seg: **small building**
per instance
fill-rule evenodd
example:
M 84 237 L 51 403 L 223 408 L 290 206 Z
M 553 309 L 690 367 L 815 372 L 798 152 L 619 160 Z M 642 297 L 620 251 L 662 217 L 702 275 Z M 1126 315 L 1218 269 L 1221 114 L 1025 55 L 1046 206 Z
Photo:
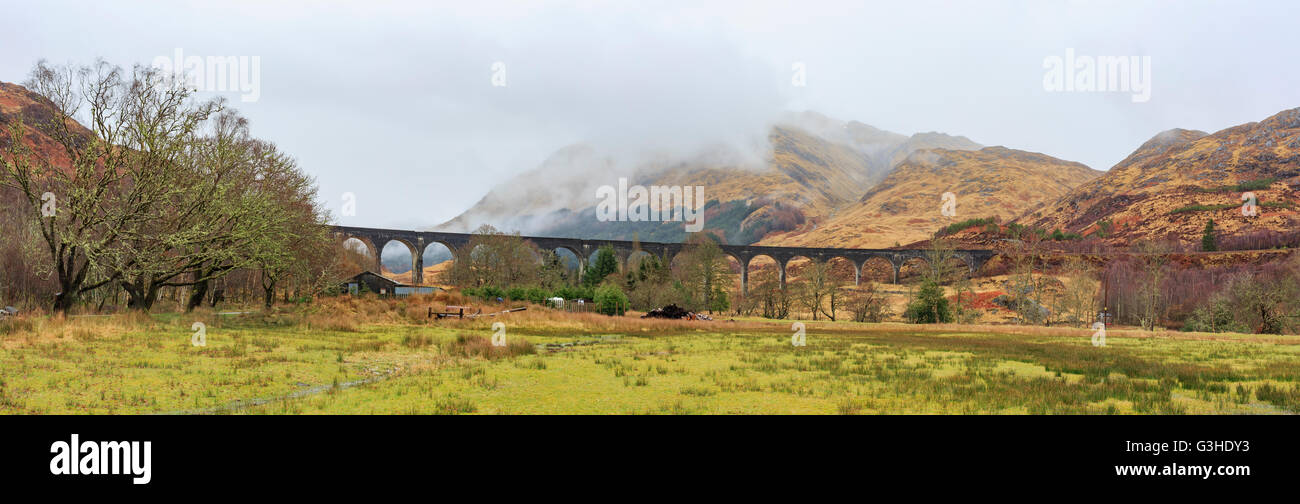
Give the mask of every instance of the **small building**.
M 402 284 L 371 271 L 363 271 L 347 281 L 340 286 L 340 292 L 354 295 L 364 292 L 372 292 L 384 296 L 405 296 L 413 294 L 431 294 L 440 289 L 429 286 L 421 286 Z

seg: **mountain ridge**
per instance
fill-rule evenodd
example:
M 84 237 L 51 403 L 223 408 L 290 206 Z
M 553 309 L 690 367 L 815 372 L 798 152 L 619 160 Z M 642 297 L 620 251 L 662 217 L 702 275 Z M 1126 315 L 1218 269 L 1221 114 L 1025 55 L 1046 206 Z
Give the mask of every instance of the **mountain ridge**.
M 760 245 L 813 246 L 820 243 L 832 243 L 846 247 L 880 248 L 926 240 L 943 226 L 973 218 L 991 218 L 1009 220 L 1032 207 L 1053 200 L 1084 181 L 1099 177 L 1101 173 L 1080 163 L 1062 160 L 1043 154 L 990 145 L 976 151 L 931 149 L 914 152 L 895 168 L 891 174 L 863 195 L 861 199 L 815 230 L 805 233 L 775 234 L 761 241 Z M 942 195 L 951 191 L 956 198 L 955 215 L 945 216 L 942 211 Z
M 1098 179 L 1085 183 L 1038 211 L 1025 213 L 1019 220 L 1036 227 L 1095 236 L 1116 245 L 1127 245 L 1144 238 L 1165 238 L 1198 243 L 1208 220 L 1214 219 L 1220 235 L 1227 236 L 1258 231 L 1282 232 L 1297 227 L 1296 209 L 1300 195 L 1300 107 L 1279 112 L 1263 120 L 1225 128 L 1214 133 L 1176 129 L 1158 133 Z M 1242 197 L 1253 192 L 1261 206 L 1255 217 L 1246 217 L 1241 213 Z
M 966 137 L 933 132 L 902 135 L 856 121 L 840 121 L 815 112 L 789 113 L 770 128 L 766 140 L 769 150 L 763 157 L 763 166 L 702 162 L 699 156 L 653 166 L 638 165 L 626 170 L 629 185 L 705 186 L 705 201 L 712 205 L 706 211 L 705 229 L 725 239 L 738 239 L 753 244 L 771 231 L 794 232 L 807 231 L 858 199 L 912 153 L 934 148 L 977 149 L 984 147 Z M 595 190 L 601 185 L 615 185 L 616 178 L 608 175 L 569 186 L 546 175 L 559 164 L 576 162 L 568 152 L 585 152 L 575 173 L 596 166 L 601 173 L 617 170 L 620 163 L 609 157 L 602 157 L 594 147 L 569 146 L 556 152 L 536 168 L 527 171 L 493 188 L 473 207 L 433 229 L 469 232 L 481 224 L 533 234 L 630 239 L 649 235 L 672 240 L 685 239 L 684 231 L 663 230 L 658 227 L 681 228 L 681 223 L 603 223 L 594 220 Z M 533 196 L 528 193 L 546 191 L 548 186 L 563 186 L 562 195 Z

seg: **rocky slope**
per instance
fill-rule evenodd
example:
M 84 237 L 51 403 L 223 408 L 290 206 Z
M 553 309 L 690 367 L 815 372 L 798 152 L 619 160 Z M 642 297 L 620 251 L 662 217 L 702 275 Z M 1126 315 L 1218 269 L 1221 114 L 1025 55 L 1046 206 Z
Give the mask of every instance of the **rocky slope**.
M 23 139 L 24 143 L 56 166 L 66 166 L 70 165 L 66 152 L 58 142 L 40 131 L 39 125 L 49 122 L 55 114 L 53 105 L 43 97 L 17 84 L 0 82 L 0 149 L 8 146 L 11 139 L 9 128 L 20 120 L 25 125 Z M 71 134 L 88 138 L 93 134 L 75 121 L 69 121 L 69 130 Z
M 1116 245 L 1124 246 L 1145 238 L 1176 238 L 1187 243 L 1199 243 L 1207 221 L 1213 219 L 1221 238 L 1259 232 L 1286 232 L 1298 229 L 1296 211 L 1300 198 L 1300 108 L 1281 112 L 1262 121 L 1235 126 L 1212 134 L 1178 129 L 1160 133 L 1140 147 L 1103 176 L 1079 186 L 1055 202 L 1027 213 L 1019 221 L 1033 226 L 1097 237 Z M 1258 205 L 1257 216 L 1244 216 L 1241 207 L 1247 192 L 1255 194 Z
M 883 248 L 927 239 L 944 226 L 969 219 L 994 217 L 1005 222 L 1030 209 L 1055 200 L 1080 184 L 1098 178 L 1102 174 L 1079 163 L 1061 160 L 1047 155 L 999 147 L 987 147 L 976 151 L 933 149 L 914 152 L 856 203 L 841 210 L 817 228 L 806 232 L 773 234 L 760 243 L 766 245 Z M 942 195 L 951 191 L 956 197 L 955 216 L 945 216 L 941 211 Z

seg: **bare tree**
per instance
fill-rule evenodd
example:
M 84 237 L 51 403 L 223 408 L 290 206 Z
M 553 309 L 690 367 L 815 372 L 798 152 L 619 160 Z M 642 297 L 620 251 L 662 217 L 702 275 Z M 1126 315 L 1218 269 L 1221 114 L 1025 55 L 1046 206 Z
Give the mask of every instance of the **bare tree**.
M 792 297 L 787 289 L 781 286 L 775 269 L 763 269 L 750 276 L 753 284 L 750 288 L 750 296 L 754 296 L 761 308 L 763 318 L 784 319 L 788 317 L 792 306 Z
M 951 280 L 956 273 L 951 261 L 955 258 L 955 243 L 949 238 L 936 238 L 930 241 L 930 246 L 925 252 L 927 267 L 924 274 L 924 278 L 932 281 L 938 285 L 942 285 Z
M 975 322 L 979 314 L 978 309 L 973 307 L 976 296 L 972 282 L 969 275 L 959 275 L 953 284 L 953 288 L 955 292 L 956 300 L 954 308 L 954 314 L 956 319 L 959 323 L 968 324 Z
M 1029 232 L 1023 234 L 1013 257 L 1012 274 L 1008 282 L 1012 297 L 1011 307 L 1017 314 L 1021 324 L 1038 324 L 1044 322 L 1046 318 L 1045 308 L 1042 303 L 1042 288 L 1037 272 L 1041 242 L 1037 233 Z
M 817 316 L 819 312 L 830 320 L 835 321 L 837 305 L 842 302 L 842 297 L 838 292 L 841 285 L 832 273 L 830 264 L 825 261 L 814 259 L 803 269 L 801 277 L 796 287 L 795 296 L 799 303 L 811 313 L 813 320 L 817 320 Z
M 720 311 L 728 309 L 729 305 L 726 298 L 726 291 L 730 289 L 734 277 L 728 257 L 711 237 L 703 233 L 698 233 L 687 242 L 677 261 L 681 266 L 675 272 L 684 290 L 687 308 L 698 310 Z
M 1140 280 L 1139 293 L 1140 298 L 1139 311 L 1139 318 L 1142 329 L 1152 331 L 1162 317 L 1162 311 L 1164 307 L 1164 295 L 1162 291 L 1162 287 L 1169 259 L 1168 255 L 1170 248 L 1168 244 L 1163 242 L 1149 240 L 1137 243 L 1135 249 L 1139 256 L 1139 263 L 1143 274 Z
M 504 287 L 515 285 L 529 285 L 538 282 L 538 273 L 542 256 L 531 242 L 524 241 L 518 233 L 508 234 L 500 231 L 489 225 L 484 225 L 476 229 L 469 243 L 455 252 L 455 261 L 451 267 L 443 273 L 443 281 L 463 287 L 491 286 Z
M 1065 260 L 1064 271 L 1066 278 L 1063 291 L 1060 296 L 1061 300 L 1059 313 L 1069 313 L 1068 317 L 1062 317 L 1062 321 L 1085 327 L 1090 325 L 1097 310 L 1097 293 L 1098 287 L 1094 272 L 1084 259 L 1075 255 Z
M 857 322 L 866 322 L 879 323 L 891 314 L 885 296 L 879 292 L 875 283 L 867 281 L 864 285 L 850 293 L 847 299 L 848 310 L 853 314 L 853 320 Z

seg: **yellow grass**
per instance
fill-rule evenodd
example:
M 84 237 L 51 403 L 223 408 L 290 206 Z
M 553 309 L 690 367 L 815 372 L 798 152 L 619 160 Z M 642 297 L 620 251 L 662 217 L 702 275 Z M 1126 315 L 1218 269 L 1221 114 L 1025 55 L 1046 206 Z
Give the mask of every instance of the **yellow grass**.
M 1092 347 L 1088 329 L 994 325 L 918 325 L 806 321 L 807 347 L 791 346 L 791 322 L 756 319 L 684 321 L 567 313 L 543 308 L 472 319 L 427 319 L 427 307 L 467 302 L 455 294 L 384 300 L 343 297 L 238 316 L 211 313 L 68 318 L 28 317 L 0 325 L 0 413 L 420 413 L 649 413 L 798 414 L 943 413 L 947 414 L 1104 413 L 1284 413 L 1300 411 L 1300 337 L 1154 332 L 1120 329 L 1108 331 L 1107 347 Z M 194 321 L 206 324 L 206 347 L 191 345 Z M 493 322 L 503 322 L 506 347 L 492 346 Z M 488 314 L 513 305 L 473 304 Z

